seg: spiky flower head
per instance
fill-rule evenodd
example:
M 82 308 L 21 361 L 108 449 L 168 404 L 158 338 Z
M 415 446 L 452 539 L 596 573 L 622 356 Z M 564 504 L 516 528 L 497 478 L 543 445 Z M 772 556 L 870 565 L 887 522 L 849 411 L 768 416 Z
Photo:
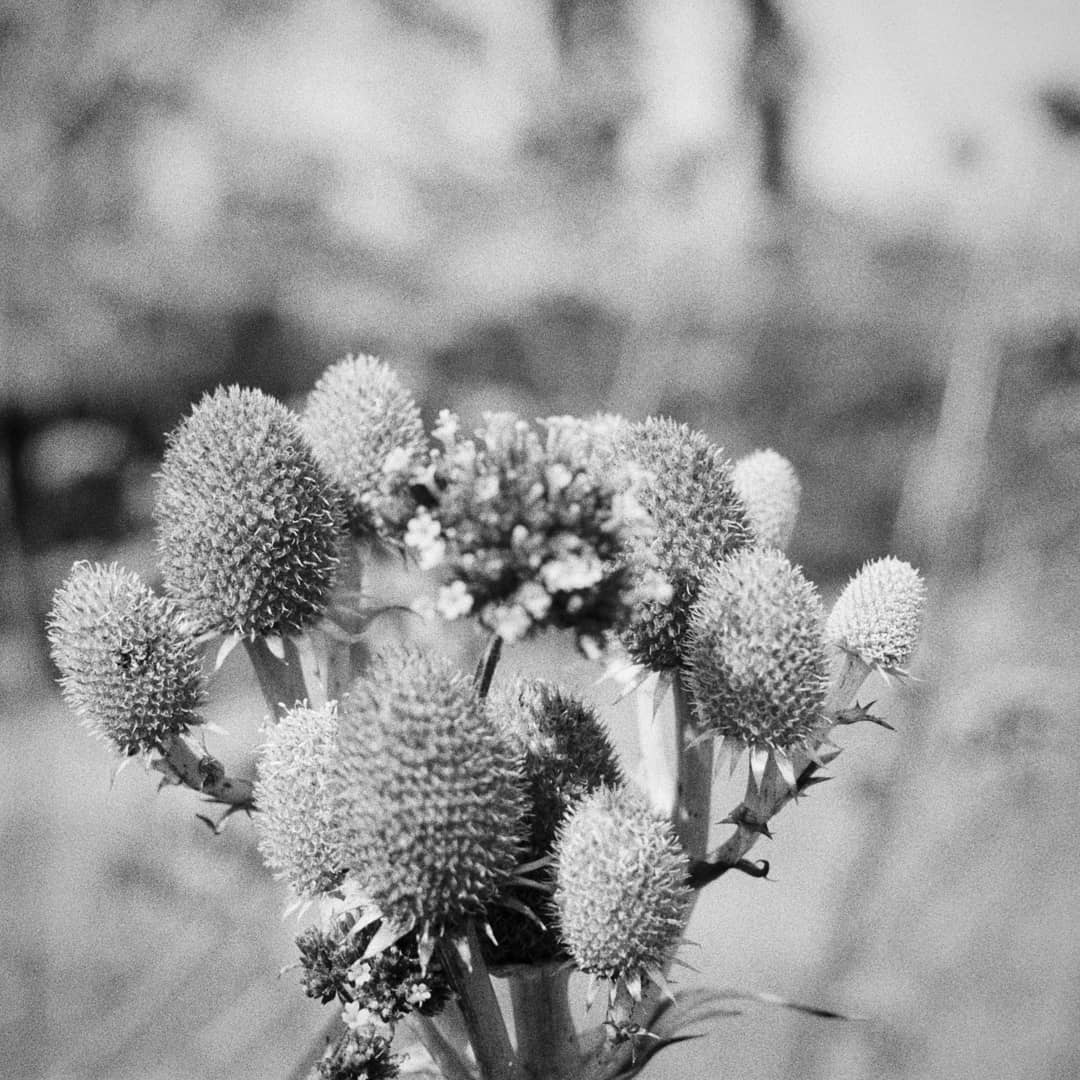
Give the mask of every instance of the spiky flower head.
M 315 710 L 302 703 L 287 711 L 268 732 L 258 758 L 255 800 L 261 812 L 256 816 L 260 851 L 268 867 L 286 879 L 301 897 L 312 897 L 335 888 L 345 874 L 338 839 L 339 827 L 331 782 L 339 721 L 336 703 L 330 702 Z
M 751 748 L 783 751 L 806 744 L 821 722 L 826 687 L 827 661 L 823 632 L 824 612 L 815 586 L 775 548 L 743 550 L 722 561 L 705 579 L 691 619 L 686 677 L 700 729 Z
M 443 447 L 435 452 L 428 482 L 431 504 L 411 519 L 405 543 L 416 552 L 422 568 L 444 565 L 447 582 L 435 607 L 446 619 L 471 614 L 507 640 L 517 640 L 546 627 L 573 627 L 581 639 L 593 640 L 628 621 L 633 606 L 645 597 L 666 593 L 666 584 L 654 574 L 634 578 L 619 558 L 630 536 L 652 527 L 638 500 L 638 474 L 623 461 L 611 461 L 611 419 L 586 420 L 555 416 L 531 424 L 509 413 L 486 414 L 474 438 L 461 438 L 456 417 L 444 411 L 433 434 Z
M 392 923 L 400 926 L 421 925 L 435 932 L 480 912 L 506 881 L 518 860 L 523 840 L 525 806 L 520 754 L 486 711 L 469 680 L 444 659 L 411 649 L 395 649 L 377 656 L 365 676 L 354 682 L 343 706 L 335 773 L 345 861 L 369 898 Z
M 337 563 L 340 516 L 331 487 L 301 433 L 296 417 L 277 401 L 259 391 L 232 387 L 207 394 L 171 435 L 161 471 L 155 511 L 164 585 L 197 630 L 254 636 L 296 632 L 313 620 L 324 606 Z
M 410 493 L 411 478 L 427 458 L 427 441 L 418 406 L 392 370 L 375 357 L 351 355 L 327 368 L 312 390 L 301 418 L 302 427 L 314 451 L 316 460 L 345 496 L 349 526 L 356 535 L 399 539 L 417 506 Z
M 650 477 L 641 487 L 639 498 L 657 525 L 652 535 L 631 540 L 632 564 L 646 558 L 671 584 L 668 600 L 643 603 L 622 639 L 634 659 L 654 670 L 675 669 L 683 662 L 687 622 L 704 576 L 721 558 L 751 542 L 751 534 L 743 507 L 736 495 L 729 465 L 721 450 L 704 435 L 670 419 L 651 418 L 625 428 L 618 447 Z
M 565 818 L 556 842 L 557 880 L 555 899 L 561 936 L 581 971 L 615 981 L 621 980 L 634 992 L 644 977 L 658 973 L 677 945 L 688 915 L 691 893 L 686 884 L 689 863 L 667 818 L 654 812 L 641 794 L 632 789 L 603 787 L 582 798 Z
M 744 506 L 751 530 L 758 545 L 783 550 L 788 546 L 798 512 L 802 486 L 790 461 L 772 449 L 762 449 L 737 460 L 732 470 L 732 479 L 735 491 Z
M 604 785 L 615 786 L 623 781 L 616 753 L 594 708 L 545 680 L 519 678 L 492 691 L 487 706 L 502 728 L 524 753 L 525 787 L 528 799 L 529 846 L 522 859 L 529 862 L 551 855 L 557 828 L 571 805 L 584 795 Z M 497 945 L 487 950 L 490 964 L 535 963 L 554 958 L 563 951 L 553 927 L 542 929 L 539 923 L 549 924 L 547 909 L 537 906 L 537 890 L 523 887 L 509 890 L 511 895 L 534 911 L 537 920 L 499 903 L 488 910 Z
M 52 657 L 60 671 L 63 698 L 92 732 L 106 739 L 125 755 L 154 750 L 203 721 L 195 714 L 205 697 L 202 671 L 194 642 L 182 628 L 172 603 L 156 595 L 133 573 L 118 567 L 78 562 L 55 595 L 47 629 Z
M 902 670 L 908 663 L 918 639 L 926 593 L 925 584 L 919 572 L 907 562 L 893 557 L 885 557 L 866 563 L 844 588 L 828 618 L 825 632 L 829 641 L 858 656 L 867 664 L 887 671 Z

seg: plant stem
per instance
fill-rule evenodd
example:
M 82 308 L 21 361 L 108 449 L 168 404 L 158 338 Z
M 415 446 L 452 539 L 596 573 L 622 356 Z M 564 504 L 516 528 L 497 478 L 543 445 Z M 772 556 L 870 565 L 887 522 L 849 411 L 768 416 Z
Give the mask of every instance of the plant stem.
M 238 809 L 254 809 L 253 786 L 251 780 L 234 778 L 227 775 L 223 765 L 210 755 L 198 753 L 178 736 L 173 736 L 170 741 L 161 747 L 161 757 L 154 761 L 153 767 L 167 777 L 205 795 L 211 799 Z
M 673 689 L 677 758 L 677 806 L 675 826 L 687 854 L 691 860 L 704 858 L 708 849 L 714 768 L 714 748 L 712 738 L 692 742 L 691 711 L 690 701 L 680 674 L 676 672 L 673 678 Z
M 473 1074 L 469 1066 L 458 1049 L 436 1022 L 443 1016 L 431 1017 L 412 1012 L 402 1022 L 411 1028 L 416 1037 L 423 1043 L 438 1067 L 443 1080 L 474 1080 Z
M 522 1080 L 521 1071 L 516 1060 L 499 1004 L 484 961 L 474 925 L 470 922 L 466 930 L 453 937 L 444 938 L 439 944 L 440 954 L 451 985 L 456 993 L 482 1080 Z
M 659 677 L 654 676 L 642 683 L 634 693 L 635 710 L 641 759 L 641 780 L 652 807 L 656 812 L 675 819 L 678 805 L 678 779 L 671 763 L 678 760 L 678 733 L 673 722 L 655 705 Z
M 269 648 L 264 638 L 244 638 L 244 646 L 254 669 L 261 690 L 272 715 L 275 720 L 298 702 L 311 700 L 304 674 L 301 656 L 296 644 L 290 637 L 282 637 L 285 659 L 279 659 Z
M 570 1011 L 568 989 L 571 969 L 562 964 L 539 966 L 520 966 L 508 977 L 513 1006 L 518 1056 L 528 1080 L 571 1080 L 581 1063 L 577 1032 Z

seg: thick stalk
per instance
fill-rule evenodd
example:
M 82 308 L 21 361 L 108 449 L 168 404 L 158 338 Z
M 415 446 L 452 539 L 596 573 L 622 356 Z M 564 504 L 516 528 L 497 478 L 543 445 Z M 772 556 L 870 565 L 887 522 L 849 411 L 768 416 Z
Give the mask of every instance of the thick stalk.
M 513 1007 L 518 1056 L 527 1080 L 571 1080 L 580 1066 L 580 1053 L 576 1028 L 570 1010 L 568 989 L 571 971 L 565 964 L 517 968 L 508 978 Z
M 714 768 L 714 748 L 712 738 L 694 741 L 690 701 L 680 674 L 676 672 L 672 680 L 677 756 L 677 809 L 674 823 L 685 851 L 691 860 L 704 858 L 708 850 Z
M 451 985 L 456 993 L 482 1080 L 523 1080 L 481 950 L 474 925 L 470 923 L 466 931 L 454 937 L 443 939 L 439 945 L 440 954 Z
M 474 1076 L 468 1064 L 453 1041 L 449 1039 L 437 1022 L 443 1016 L 429 1017 L 413 1012 L 408 1015 L 403 1022 L 424 1045 L 439 1069 L 442 1080 L 474 1080 Z
M 656 708 L 657 677 L 653 676 L 641 684 L 633 693 L 641 762 L 640 779 L 652 807 L 657 813 L 675 819 L 678 801 L 678 780 L 672 763 L 678 759 L 678 735 L 673 721 L 664 711 Z
M 160 748 L 160 757 L 153 762 L 153 767 L 167 778 L 193 789 L 213 800 L 237 809 L 254 809 L 253 786 L 251 781 L 228 776 L 220 762 L 209 754 L 198 753 L 178 736 L 174 736 Z
M 284 651 L 284 660 L 275 655 L 262 637 L 244 639 L 244 645 L 255 672 L 261 690 L 272 715 L 275 720 L 298 702 L 311 700 L 304 674 L 304 667 L 297 644 L 288 637 L 281 637 Z

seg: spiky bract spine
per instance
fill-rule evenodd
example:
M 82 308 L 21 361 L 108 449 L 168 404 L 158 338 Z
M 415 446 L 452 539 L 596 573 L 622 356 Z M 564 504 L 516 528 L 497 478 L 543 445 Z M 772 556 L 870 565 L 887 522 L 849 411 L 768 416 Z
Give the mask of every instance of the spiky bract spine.
M 779 550 L 747 549 L 723 560 L 705 579 L 691 619 L 686 676 L 697 723 L 702 731 L 732 739 L 745 746 L 784 750 L 806 744 L 820 724 L 826 689 L 827 661 L 823 632 L 824 612 L 815 586 Z
M 409 649 L 397 649 L 378 655 L 365 676 L 354 682 L 343 704 L 335 777 L 343 836 L 343 856 L 366 893 L 388 919 L 399 925 L 419 924 L 433 929 L 457 926 L 492 900 L 519 860 L 526 825 L 521 755 L 487 712 L 469 680 L 444 659 Z
M 207 394 L 170 436 L 160 476 L 155 512 L 164 585 L 197 630 L 253 636 L 298 632 L 322 611 L 338 563 L 337 546 L 341 527 L 340 512 L 330 484 L 312 455 L 293 413 L 261 391 L 232 387 Z
M 604 785 L 615 786 L 623 781 L 616 753 L 594 708 L 545 680 L 518 678 L 508 685 L 495 688 L 488 699 L 488 709 L 524 755 L 525 787 L 528 799 L 528 847 L 521 860 L 529 862 L 551 855 L 557 829 L 570 806 L 584 795 Z M 537 963 L 554 958 L 563 952 L 554 927 L 543 928 L 520 912 L 495 903 L 488 911 L 497 944 L 487 950 L 490 964 Z M 534 910 L 542 923 L 551 923 L 546 904 L 537 903 L 543 895 L 530 888 L 511 889 L 511 895 Z
M 631 540 L 631 562 L 640 561 L 644 554 L 671 585 L 670 599 L 663 602 L 649 601 L 641 605 L 623 640 L 633 658 L 653 670 L 676 669 L 683 660 L 686 628 L 691 609 L 706 572 L 724 556 L 748 544 L 752 538 L 743 507 L 735 493 L 730 467 L 721 450 L 703 434 L 667 418 L 652 418 L 623 428 L 617 441 L 619 453 L 628 455 L 650 478 L 642 485 L 638 498 L 657 526 L 651 536 Z
M 205 698 L 203 675 L 195 644 L 182 628 L 173 604 L 155 594 L 133 573 L 118 567 L 78 562 L 55 595 L 47 629 L 53 659 L 60 671 L 63 698 L 92 732 L 106 739 L 125 755 L 154 750 L 201 722 L 196 712 Z
M 409 492 L 410 479 L 427 458 L 427 442 L 419 408 L 393 371 L 375 357 L 350 356 L 330 366 L 318 380 L 308 399 L 300 421 L 319 463 L 345 496 L 349 526 L 356 535 L 400 539 L 409 518 L 415 510 L 415 502 Z
M 556 843 L 556 882 L 555 899 L 560 935 L 580 970 L 611 980 L 625 980 L 630 984 L 663 967 L 681 938 L 692 894 L 687 886 L 688 862 L 669 820 L 653 811 L 641 794 L 632 789 L 602 787 L 581 799 L 571 810 L 561 826 Z
M 789 543 L 798 512 L 802 486 L 790 461 L 772 449 L 756 450 L 737 461 L 732 470 L 732 480 L 736 493 L 742 502 L 757 545 L 784 550 Z
M 867 664 L 889 670 L 903 669 L 909 661 L 919 635 L 926 592 L 925 584 L 919 572 L 907 562 L 893 557 L 886 557 L 867 562 L 845 587 L 829 615 L 825 631 L 829 641 L 858 656 Z
M 270 730 L 259 754 L 255 799 L 261 812 L 256 816 L 260 851 L 268 867 L 287 879 L 299 896 L 312 897 L 335 888 L 345 874 L 337 835 L 340 830 L 331 781 L 331 768 L 336 755 L 336 738 L 339 723 L 336 704 L 331 702 L 316 710 L 301 704 L 286 712 Z

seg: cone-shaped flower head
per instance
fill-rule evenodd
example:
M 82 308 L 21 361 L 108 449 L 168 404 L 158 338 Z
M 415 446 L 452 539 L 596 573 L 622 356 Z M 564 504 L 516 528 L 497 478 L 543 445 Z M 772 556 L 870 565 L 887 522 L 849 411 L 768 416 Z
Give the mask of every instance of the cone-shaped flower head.
M 790 461 L 772 449 L 756 451 L 738 460 L 732 469 L 732 480 L 737 495 L 744 505 L 751 530 L 758 545 L 783 550 L 788 545 L 798 512 L 801 493 L 801 484 Z
M 388 366 L 371 356 L 350 356 L 326 369 L 310 394 L 301 421 L 317 461 L 345 496 L 349 526 L 356 535 L 399 538 L 417 506 L 409 491 L 411 478 L 427 458 L 427 442 L 418 406 Z
M 656 814 L 639 793 L 629 788 L 602 788 L 581 799 L 565 818 L 556 843 L 557 877 L 555 899 L 561 936 L 581 971 L 634 985 L 652 970 L 661 968 L 675 948 L 683 931 L 691 894 L 686 884 L 688 861 L 667 818 Z
M 603 785 L 616 786 L 623 780 L 614 748 L 595 710 L 550 682 L 520 678 L 508 685 L 494 689 L 487 704 L 497 721 L 524 754 L 525 788 L 528 798 L 528 848 L 521 859 L 527 863 L 551 854 L 558 826 L 572 803 Z M 490 964 L 535 963 L 553 958 L 563 951 L 553 926 L 544 930 L 524 913 L 496 904 L 488 910 L 497 945 L 487 950 Z M 542 894 L 523 886 L 510 891 L 519 901 L 533 908 L 540 922 L 550 923 L 546 907 L 536 905 Z
M 293 413 L 260 391 L 233 387 L 205 396 L 171 436 L 160 476 L 155 513 L 159 530 L 160 561 L 166 589 L 198 631 L 259 635 L 295 632 L 314 619 L 324 606 L 335 568 L 340 516 L 329 482 L 315 462 Z
M 314 710 L 301 704 L 288 711 L 270 731 L 259 755 L 255 800 L 261 812 L 255 818 L 260 837 L 259 848 L 268 867 L 287 879 L 299 896 L 311 897 L 337 887 L 344 875 L 331 777 L 339 721 L 335 702 Z
M 195 713 L 205 697 L 202 672 L 194 642 L 182 629 L 172 603 L 155 595 L 135 574 L 112 565 L 108 567 L 76 562 L 68 579 L 55 594 L 48 630 L 52 656 L 61 673 L 63 698 L 93 732 L 109 741 L 126 755 L 159 748 L 171 738 L 202 722 Z
M 886 557 L 866 563 L 844 588 L 828 618 L 826 636 L 829 641 L 858 656 L 869 665 L 889 670 L 903 669 L 909 661 L 919 636 L 926 591 L 924 582 L 918 571 L 908 563 L 893 557 Z
M 531 424 L 508 413 L 488 414 L 474 438 L 461 438 L 455 416 L 444 412 L 433 434 L 443 447 L 434 453 L 428 484 L 431 502 L 410 521 L 405 540 L 424 568 L 442 565 L 448 580 L 435 607 L 446 619 L 471 614 L 507 640 L 517 640 L 546 627 L 573 627 L 581 639 L 597 640 L 604 631 L 624 625 L 640 598 L 666 592 L 666 584 L 654 574 L 634 580 L 619 557 L 630 535 L 652 527 L 638 500 L 635 475 L 624 460 L 612 462 L 610 417 L 589 421 L 557 416 Z
M 700 730 L 734 740 L 744 746 L 782 750 L 804 744 L 819 724 L 826 690 L 827 662 L 823 631 L 824 615 L 817 589 L 777 550 L 754 548 L 734 554 L 715 567 L 704 582 L 691 620 L 687 680 Z
M 632 562 L 646 556 L 671 585 L 670 599 L 643 603 L 623 640 L 634 659 L 656 671 L 677 668 L 683 660 L 687 620 L 701 584 L 708 570 L 729 553 L 749 544 L 752 538 L 742 504 L 735 494 L 730 468 L 721 451 L 706 436 L 668 419 L 651 418 L 626 428 L 619 448 L 649 475 L 638 497 L 657 525 L 652 535 L 631 544 Z
M 494 722 L 468 680 L 443 659 L 412 650 L 394 650 L 377 656 L 366 676 L 354 682 L 343 704 L 335 777 L 345 860 L 367 895 L 393 924 L 418 924 L 436 930 L 480 912 L 504 884 L 519 859 L 525 827 L 525 802 L 520 754 Z

